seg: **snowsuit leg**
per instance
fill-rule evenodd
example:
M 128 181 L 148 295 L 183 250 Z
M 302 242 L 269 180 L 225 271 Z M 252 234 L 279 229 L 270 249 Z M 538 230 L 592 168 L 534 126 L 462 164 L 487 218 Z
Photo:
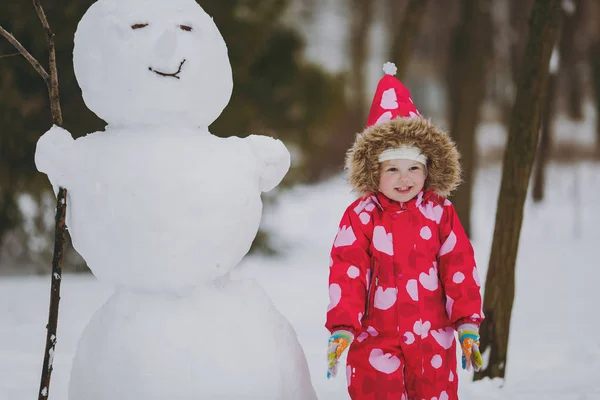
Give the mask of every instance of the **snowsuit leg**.
M 350 347 L 347 360 L 347 370 L 348 390 L 351 400 L 458 400 L 458 379 L 456 371 L 457 362 L 456 355 L 456 344 L 454 340 L 449 344 L 445 342 L 447 349 L 443 346 L 429 333 L 426 338 L 421 338 L 411 345 L 401 344 L 401 339 L 397 337 L 392 338 L 381 335 L 375 337 L 371 336 L 362 341 L 355 340 Z
M 429 332 L 426 338 L 422 338 L 410 346 L 403 344 L 402 349 L 405 356 L 404 382 L 409 400 L 435 399 L 440 400 L 458 400 L 458 386 L 456 350 L 456 343 L 453 339 L 447 350 L 441 346 Z
M 347 367 L 346 371 L 349 395 L 352 400 L 407 400 L 404 384 L 404 360 L 397 338 L 380 337 L 369 337 L 361 342 L 355 340 L 350 347 L 347 360 Z

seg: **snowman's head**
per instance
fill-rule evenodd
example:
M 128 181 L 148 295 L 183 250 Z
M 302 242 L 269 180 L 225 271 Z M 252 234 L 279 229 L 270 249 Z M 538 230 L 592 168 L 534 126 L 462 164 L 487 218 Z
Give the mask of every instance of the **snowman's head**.
M 233 88 L 231 67 L 229 62 L 226 45 L 211 17 L 193 0 L 98 0 L 88 10 L 81 20 L 75 33 L 74 68 L 86 105 L 100 117 L 110 124 L 123 126 L 134 125 L 196 126 L 205 127 L 211 124 L 220 114 L 229 101 Z

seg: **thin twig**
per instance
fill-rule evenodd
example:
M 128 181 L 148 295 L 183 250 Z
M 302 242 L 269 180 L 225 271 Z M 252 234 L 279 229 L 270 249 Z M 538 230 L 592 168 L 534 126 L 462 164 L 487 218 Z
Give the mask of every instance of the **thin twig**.
M 180 77 L 178 76 L 182 69 L 183 64 L 185 63 L 186 59 L 183 59 L 183 60 L 180 64 L 178 69 L 177 72 L 173 73 L 166 73 L 155 70 L 150 67 L 149 66 L 149 70 L 161 76 L 168 77 L 173 77 L 177 79 L 180 79 Z
M 60 296 L 60 289 L 62 277 L 62 262 L 66 227 L 67 189 L 60 186 L 57 196 L 57 202 L 55 218 L 55 243 L 52 263 L 51 288 L 45 352 L 38 400 L 48 400 L 50 381 L 53 368 L 53 358 L 55 350 Z M 62 126 L 63 122 L 60 100 L 56 60 L 54 36 L 39 0 L 33 0 L 33 4 L 44 29 L 45 30 L 49 53 L 49 63 L 50 79 L 46 81 L 49 94 L 51 113 L 55 125 Z
M 58 75 L 56 63 L 56 59 L 54 35 L 50 27 L 43 9 L 39 0 L 33 0 L 34 6 L 45 31 L 48 44 L 49 56 L 49 64 L 50 78 L 49 82 L 47 81 L 50 99 L 50 104 L 52 116 L 55 124 L 59 126 L 63 126 L 62 114 L 60 104 L 58 81 Z
M 22 56 L 23 55 L 36 70 L 40 74 L 44 81 L 49 81 L 50 77 L 41 64 L 23 47 L 19 41 L 15 39 L 13 35 L 0 26 L 0 34 L 6 38 L 19 52 Z
M 67 189 L 61 188 L 58 193 L 57 198 L 57 207 L 55 217 L 55 241 L 52 265 L 51 291 L 47 327 L 47 334 L 40 386 L 38 394 L 38 400 L 47 400 L 49 394 L 50 380 L 53 369 L 53 362 L 55 351 L 60 295 L 60 291 L 62 276 L 62 268 L 63 246 L 65 238 L 66 226 L 65 220 L 67 204 Z
M 6 54 L 2 54 L 0 55 L 0 59 L 5 58 L 11 57 L 19 55 L 21 55 L 21 53 L 17 52 L 18 53 Z

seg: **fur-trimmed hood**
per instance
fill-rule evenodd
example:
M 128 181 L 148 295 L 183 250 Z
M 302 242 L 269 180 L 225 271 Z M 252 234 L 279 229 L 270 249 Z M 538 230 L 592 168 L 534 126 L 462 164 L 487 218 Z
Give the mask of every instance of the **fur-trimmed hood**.
M 349 172 L 349 181 L 355 191 L 362 196 L 378 192 L 380 167 L 378 160 L 379 154 L 386 149 L 397 148 L 403 145 L 418 147 L 428 159 L 427 165 L 428 173 L 425 183 L 425 189 L 431 190 L 438 195 L 446 197 L 457 187 L 461 180 L 461 169 L 459 161 L 460 156 L 455 144 L 447 133 L 438 128 L 430 122 L 420 117 L 411 118 L 396 118 L 388 122 L 369 127 L 362 132 L 357 134 L 353 145 L 346 155 L 346 168 Z

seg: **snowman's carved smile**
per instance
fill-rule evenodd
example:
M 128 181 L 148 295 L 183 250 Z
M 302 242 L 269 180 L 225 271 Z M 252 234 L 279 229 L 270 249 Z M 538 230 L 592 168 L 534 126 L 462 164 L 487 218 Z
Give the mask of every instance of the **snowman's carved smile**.
M 160 71 L 156 70 L 151 67 L 147 68 L 151 71 L 163 77 L 172 77 L 177 79 L 181 79 L 180 78 L 179 74 L 181 73 L 182 67 L 186 60 L 187 59 L 183 59 L 180 64 L 178 70 L 174 73 L 167 73 Z

